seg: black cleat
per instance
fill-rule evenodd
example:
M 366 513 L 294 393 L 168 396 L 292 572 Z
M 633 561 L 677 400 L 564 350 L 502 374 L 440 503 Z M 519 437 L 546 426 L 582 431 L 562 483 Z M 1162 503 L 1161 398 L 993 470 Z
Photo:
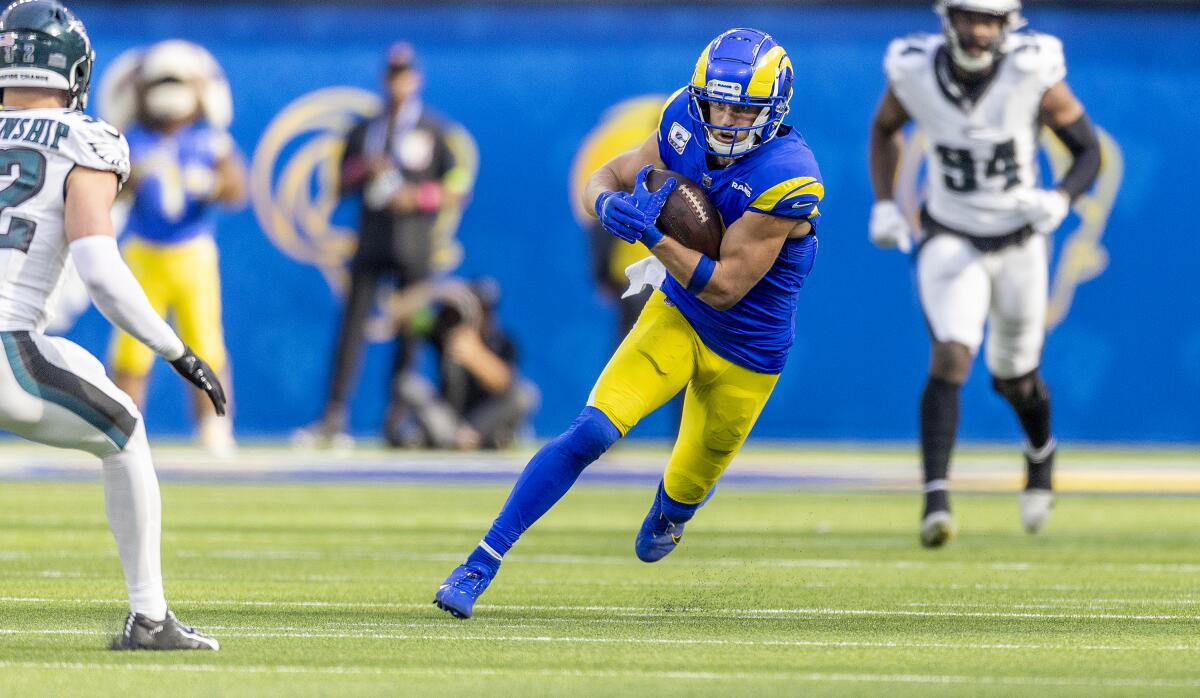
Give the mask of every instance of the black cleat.
M 181 624 L 169 610 L 163 621 L 154 621 L 141 614 L 129 612 L 121 634 L 113 638 L 110 650 L 218 650 L 220 645 L 217 641 Z

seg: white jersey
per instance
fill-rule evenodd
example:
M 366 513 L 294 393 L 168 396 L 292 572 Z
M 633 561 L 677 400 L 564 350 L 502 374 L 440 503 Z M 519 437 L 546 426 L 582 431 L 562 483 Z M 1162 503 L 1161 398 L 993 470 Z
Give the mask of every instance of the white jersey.
M 42 331 L 48 320 L 49 300 L 59 283 L 68 248 L 63 223 L 67 176 L 76 165 L 116 173 L 122 185 L 130 172 L 128 144 L 119 131 L 110 125 L 77 111 L 51 108 L 0 111 L 0 330 L 23 330 Z
M 916 35 L 891 42 L 883 65 L 893 93 L 925 135 L 928 182 L 926 207 L 932 219 L 947 226 L 977 236 L 995 236 L 1010 233 L 1030 223 L 1016 205 L 1016 191 L 1038 186 L 1037 143 L 1040 103 L 1047 89 L 1065 78 L 1066 71 L 1061 42 L 1052 36 L 1030 32 L 1009 34 L 1004 55 L 988 83 L 972 101 L 951 78 L 949 55 L 942 35 Z

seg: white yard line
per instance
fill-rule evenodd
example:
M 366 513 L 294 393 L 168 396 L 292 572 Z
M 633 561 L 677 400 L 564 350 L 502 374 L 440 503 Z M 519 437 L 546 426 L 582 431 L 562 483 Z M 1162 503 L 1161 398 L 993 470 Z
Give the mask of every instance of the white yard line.
M 1029 561 L 975 562 L 955 560 L 898 560 L 811 558 L 758 558 L 721 557 L 684 560 L 689 568 L 716 567 L 747 567 L 837 569 L 877 568 L 907 570 L 934 570 L 951 569 L 1026 572 L 1040 570 L 1072 570 L 1085 569 L 1108 572 L 1200 574 L 1200 563 L 1122 563 L 1099 561 L 1076 561 L 1068 563 Z M 175 557 L 192 559 L 301 560 L 320 560 L 334 562 L 344 560 L 431 562 L 462 562 L 463 552 L 427 553 L 383 552 L 358 549 L 339 549 L 335 550 L 263 548 L 210 551 L 178 550 L 167 554 Z M 572 565 L 633 566 L 642 567 L 642 563 L 632 556 L 531 554 L 514 557 L 521 562 Z M 111 552 L 54 551 L 33 553 L 24 551 L 0 551 L 0 559 L 79 559 L 112 558 L 116 555 Z
M 431 578 L 425 575 L 395 575 L 383 570 L 374 573 L 349 575 L 295 575 L 289 574 L 255 575 L 255 580 L 296 583 L 360 582 L 382 580 L 396 584 L 430 584 Z M 973 583 L 920 584 L 906 583 L 891 587 L 898 589 L 949 591 L 973 590 L 978 591 L 1055 592 L 1106 591 L 1089 585 L 1060 584 L 1029 586 L 998 583 L 993 584 Z M 726 580 L 674 579 L 641 580 L 637 579 L 572 579 L 570 583 L 574 586 L 617 588 L 710 587 L 717 588 L 727 586 Z M 37 570 L 33 571 L 0 571 L 0 578 L 15 579 L 42 578 L 65 578 L 95 580 L 111 580 L 113 575 L 54 570 Z M 788 581 L 788 588 L 821 589 L 854 589 L 862 587 L 878 588 L 875 580 L 865 580 L 859 583 L 841 582 Z M 1096 599 L 1091 601 L 1109 603 L 1179 603 L 1200 604 L 1200 598 L 1191 593 L 1181 595 L 1180 600 L 1128 599 Z M 521 585 L 562 587 L 563 578 L 526 578 L 521 579 Z M 188 574 L 188 581 L 228 581 L 228 575 L 221 574 L 207 575 Z M 1065 605 L 1078 605 L 1086 602 L 1076 599 L 1048 599 L 1054 603 L 1061 602 Z
M 798 681 L 818 683 L 835 682 L 887 684 L 898 683 L 916 684 L 999 685 L 1128 688 L 1200 688 L 1200 679 L 1134 678 L 1110 678 L 1055 676 L 996 676 L 795 672 L 712 672 L 613 670 L 524 669 L 472 667 L 427 668 L 423 667 L 368 667 L 269 665 L 165 664 L 121 664 L 61 662 L 24 662 L 0 661 L 0 668 L 8 669 L 153 672 L 174 673 L 289 674 L 464 677 L 479 676 L 574 678 L 615 678 L 714 681 Z
M 1160 598 L 1148 598 L 1146 599 L 1050 599 L 1040 603 L 1013 603 L 982 601 L 972 602 L 909 602 L 906 606 L 917 608 L 989 608 L 1000 607 L 1016 609 L 1039 609 L 1044 610 L 1090 608 L 1109 608 L 1132 605 L 1136 606 L 1143 605 L 1157 606 L 1166 605 L 1200 605 L 1200 600 L 1191 598 L 1168 599 Z
M 534 611 L 588 613 L 660 617 L 711 616 L 729 616 L 741 619 L 767 619 L 771 618 L 840 616 L 913 617 L 990 618 L 1101 620 L 1174 621 L 1200 621 L 1200 615 L 1184 614 L 1062 613 L 1045 613 L 1029 611 L 974 611 L 891 609 L 855 609 L 824 607 L 780 608 L 719 608 L 685 607 L 666 609 L 658 607 L 575 605 L 481 604 L 477 608 L 498 611 Z M 297 601 L 275 600 L 175 600 L 175 604 L 183 606 L 217 607 L 224 606 L 251 607 L 302 607 L 364 609 L 429 609 L 429 603 L 348 602 L 307 600 Z M 114 599 L 89 599 L 14 597 L 0 597 L 0 603 L 50 603 L 113 604 Z
M 205 631 L 211 631 L 222 638 L 264 638 L 346 639 L 420 641 L 536 643 L 690 646 L 837 648 L 985 650 L 1012 651 L 1181 652 L 1200 652 L 1200 645 L 1157 645 L 1153 646 L 993 643 L 899 642 L 880 642 L 841 640 L 751 640 L 704 638 L 650 638 L 519 635 L 468 635 L 455 632 L 443 635 L 356 631 L 325 628 L 236 626 L 205 626 Z M 0 635 L 111 635 L 113 632 L 90 629 L 30 629 L 0 628 Z M 448 628 L 447 623 L 402 625 L 398 627 L 429 628 Z
M 1109 572 L 1150 572 L 1200 574 L 1200 563 L 1119 563 L 1099 561 L 1078 561 L 1069 563 L 1055 563 L 1026 561 L 972 562 L 952 560 L 893 560 L 814 558 L 756 558 L 720 557 L 688 560 L 689 566 L 759 567 L 837 569 L 876 568 L 926 570 L 947 568 L 1010 571 L 1031 571 L 1039 569 L 1096 569 Z M 362 559 L 376 561 L 461 562 L 463 556 L 461 552 L 437 553 L 416 553 L 386 552 L 346 549 L 331 551 L 292 549 L 249 549 L 199 552 L 193 551 L 178 551 L 174 556 L 187 558 L 278 559 Z M 617 565 L 642 566 L 641 562 L 630 556 L 530 554 L 514 557 L 521 562 L 574 565 Z

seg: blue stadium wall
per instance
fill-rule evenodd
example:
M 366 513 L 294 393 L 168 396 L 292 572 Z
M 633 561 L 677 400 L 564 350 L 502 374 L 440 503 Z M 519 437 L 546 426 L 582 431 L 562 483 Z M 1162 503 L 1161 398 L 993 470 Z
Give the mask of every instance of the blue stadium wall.
M 937 31 L 936 17 L 926 9 L 691 7 L 632 8 L 468 7 L 199 6 L 88 3 L 79 7 L 99 54 L 98 68 L 131 46 L 176 36 L 206 45 L 225 67 L 235 93 L 234 137 L 246 153 L 253 153 L 266 126 L 290 102 L 321 87 L 345 85 L 376 89 L 382 50 L 397 38 L 416 44 L 427 74 L 426 102 L 462 122 L 476 137 L 482 154 L 478 185 L 461 227 L 464 275 L 492 274 L 503 284 L 502 319 L 520 341 L 523 371 L 544 391 L 534 430 L 544 437 L 564 427 L 581 406 L 612 347 L 613 314 L 589 279 L 586 241 L 568 208 L 568 171 L 577 147 L 605 109 L 630 95 L 671 92 L 687 80 L 699 50 L 713 35 L 730 26 L 757 26 L 774 33 L 790 51 L 798 76 L 790 121 L 802 131 L 820 159 L 827 187 L 819 261 L 802 296 L 792 357 L 755 431 L 759 438 L 914 439 L 917 401 L 924 379 L 928 345 L 907 259 L 872 248 L 865 235 L 871 196 L 865 167 L 867 126 L 884 83 L 879 62 L 889 38 L 912 31 Z M 1200 137 L 1195 111 L 1200 102 L 1200 12 L 1036 9 L 1028 11 L 1031 26 L 1064 38 L 1071 85 L 1125 156 L 1123 180 L 1100 243 L 1108 258 L 1103 273 L 1076 286 L 1069 313 L 1048 339 L 1044 369 L 1055 395 L 1057 432 L 1068 440 L 1200 441 L 1200 243 L 1195 206 Z M 277 437 L 319 415 L 340 302 L 318 269 L 284 256 L 248 211 L 222 217 L 219 236 L 227 334 L 234 366 L 239 434 Z M 962 435 L 970 439 L 1016 439 L 1020 432 L 978 363 L 964 394 Z M 380 343 L 367 352 L 352 417 L 354 431 L 372 433 L 382 414 L 390 349 Z M 183 387 L 160 362 L 149 399 L 148 422 L 154 434 L 184 434 L 188 431 Z M 105 353 L 109 326 L 91 309 L 70 335 L 98 354 Z M 660 410 L 634 433 L 659 438 L 670 434 L 669 416 Z

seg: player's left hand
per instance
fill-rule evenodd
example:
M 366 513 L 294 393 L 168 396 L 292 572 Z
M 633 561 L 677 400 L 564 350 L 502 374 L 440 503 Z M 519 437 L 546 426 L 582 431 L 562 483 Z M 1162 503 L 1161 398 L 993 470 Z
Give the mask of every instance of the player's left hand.
M 1025 216 L 1036 232 L 1043 234 L 1053 233 L 1067 217 L 1071 208 L 1071 204 L 1069 196 L 1061 190 L 1033 189 L 1027 189 L 1016 193 L 1017 206 Z
M 185 346 L 184 355 L 170 362 L 173 368 L 188 381 L 207 394 L 213 405 L 217 415 L 221 416 L 225 415 L 226 396 L 222 386 L 216 374 L 210 366 L 193 352 L 190 347 Z

